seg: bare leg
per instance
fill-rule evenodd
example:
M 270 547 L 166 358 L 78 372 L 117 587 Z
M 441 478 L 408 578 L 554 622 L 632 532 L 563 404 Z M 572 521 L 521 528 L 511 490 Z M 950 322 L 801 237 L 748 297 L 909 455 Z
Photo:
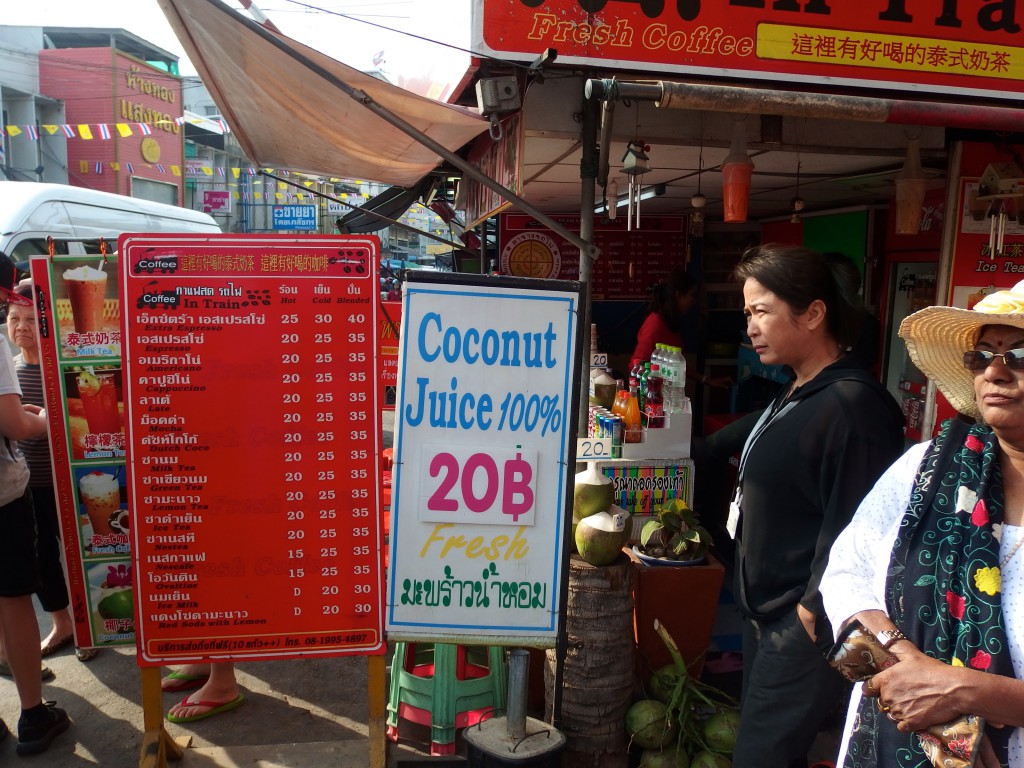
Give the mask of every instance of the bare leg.
M 22 709 L 30 709 L 42 703 L 40 670 L 41 664 L 39 631 L 31 595 L 19 597 L 0 597 L 0 631 L 7 660 L 12 670 Z
M 179 675 L 187 675 L 201 677 L 208 677 L 211 673 L 211 664 L 187 664 L 173 671 Z M 162 688 L 166 689 L 170 685 L 173 691 L 175 685 L 180 685 L 181 679 L 165 676 L 162 680 Z
M 54 641 L 64 637 L 69 637 L 73 635 L 73 623 L 68 609 L 65 608 L 58 611 L 54 611 L 49 613 L 53 625 L 51 630 L 41 643 L 41 648 Z
M 201 688 L 187 696 L 172 708 L 169 713 L 177 717 L 189 717 L 203 714 L 214 707 L 208 706 L 202 706 L 188 702 L 209 702 L 217 705 L 230 702 L 238 697 L 239 690 L 235 676 L 233 662 L 220 662 L 210 665 L 210 678 Z

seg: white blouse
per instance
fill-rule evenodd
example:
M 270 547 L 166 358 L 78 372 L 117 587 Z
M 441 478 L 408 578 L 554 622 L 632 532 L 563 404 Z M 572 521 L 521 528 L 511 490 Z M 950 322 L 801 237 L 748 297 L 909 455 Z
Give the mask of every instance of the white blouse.
M 852 521 L 834 543 L 820 587 L 826 611 L 836 631 L 851 616 L 866 610 L 885 610 L 885 580 L 893 546 L 913 488 L 913 481 L 929 443 L 920 443 L 912 447 L 886 471 L 860 505 Z M 1024 679 L 1024 545 L 1001 569 L 1002 612 L 1015 678 Z M 1009 768 L 1024 768 L 1024 728 L 1016 727 L 1009 742 Z M 861 699 L 859 683 L 852 694 L 837 766 L 843 765 L 851 728 Z M 1004 525 L 1000 533 L 1000 560 L 1007 556 L 1024 535 L 1024 527 Z

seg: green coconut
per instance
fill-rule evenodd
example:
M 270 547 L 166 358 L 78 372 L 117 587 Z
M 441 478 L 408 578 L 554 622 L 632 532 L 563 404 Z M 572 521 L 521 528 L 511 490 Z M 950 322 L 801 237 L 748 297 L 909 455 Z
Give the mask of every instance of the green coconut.
M 631 522 L 629 514 L 614 505 L 608 513 L 603 511 L 583 518 L 576 526 L 574 537 L 578 553 L 587 563 L 597 566 L 607 565 L 616 559 L 629 538 Z
M 710 749 L 724 753 L 731 754 L 734 748 L 739 725 L 739 712 L 733 708 L 717 712 L 707 719 L 704 724 L 704 730 L 705 742 Z
M 656 749 L 664 746 L 675 740 L 678 730 L 678 724 L 675 718 L 669 718 L 666 705 L 661 702 L 651 699 L 646 699 L 634 703 L 627 712 L 625 720 L 626 729 L 630 736 L 633 743 L 645 749 Z
M 674 664 L 669 664 L 657 670 L 651 676 L 649 682 L 649 692 L 652 697 L 666 704 L 669 703 L 680 678 L 682 675 Z
M 689 768 L 690 762 L 686 752 L 678 746 L 674 745 L 660 749 L 644 749 L 640 762 L 640 768 Z
M 720 753 L 707 751 L 699 751 L 693 758 L 690 763 L 690 768 L 731 768 L 732 764 L 730 759 L 726 756 Z
M 573 521 L 577 523 L 584 518 L 597 513 L 607 511 L 613 505 L 615 498 L 615 493 L 612 479 L 597 469 L 595 462 L 590 462 L 587 469 L 575 475 L 573 509 Z

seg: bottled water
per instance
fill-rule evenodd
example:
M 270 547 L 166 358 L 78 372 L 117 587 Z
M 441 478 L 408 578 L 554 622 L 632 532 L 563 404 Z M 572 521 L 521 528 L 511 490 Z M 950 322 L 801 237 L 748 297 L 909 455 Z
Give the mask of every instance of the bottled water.
M 664 395 L 666 410 L 669 414 L 684 412 L 685 388 L 685 370 L 686 364 L 679 347 L 667 346 L 661 367 L 662 375 L 665 380 Z

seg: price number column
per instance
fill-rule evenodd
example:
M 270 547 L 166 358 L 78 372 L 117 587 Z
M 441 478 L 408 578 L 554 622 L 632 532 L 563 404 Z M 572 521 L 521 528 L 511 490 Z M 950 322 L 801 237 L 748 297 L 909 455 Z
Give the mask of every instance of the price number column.
M 378 575 L 375 474 L 371 470 L 375 459 L 373 407 L 373 362 L 369 318 L 360 310 L 315 303 L 310 310 L 288 307 L 281 315 L 284 478 L 287 526 L 287 571 L 292 585 L 292 615 L 304 619 L 297 625 L 309 628 L 305 645 L 323 647 L 362 644 L 375 639 L 373 627 L 377 625 L 373 581 Z

